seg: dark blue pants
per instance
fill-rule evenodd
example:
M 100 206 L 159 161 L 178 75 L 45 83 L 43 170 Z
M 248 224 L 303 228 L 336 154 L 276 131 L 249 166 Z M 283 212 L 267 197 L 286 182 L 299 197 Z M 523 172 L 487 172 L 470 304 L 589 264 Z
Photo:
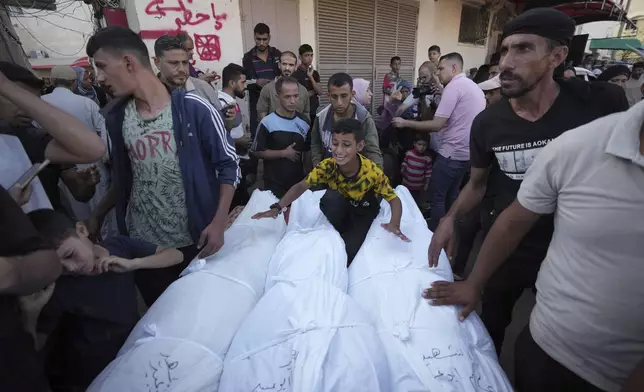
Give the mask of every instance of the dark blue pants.
M 431 181 L 430 185 L 431 193 L 430 197 L 431 215 L 428 225 L 430 230 L 434 231 L 438 225 L 441 218 L 444 216 L 451 205 L 458 197 L 461 182 L 469 166 L 469 161 L 459 161 L 444 157 L 438 153 L 433 164 Z

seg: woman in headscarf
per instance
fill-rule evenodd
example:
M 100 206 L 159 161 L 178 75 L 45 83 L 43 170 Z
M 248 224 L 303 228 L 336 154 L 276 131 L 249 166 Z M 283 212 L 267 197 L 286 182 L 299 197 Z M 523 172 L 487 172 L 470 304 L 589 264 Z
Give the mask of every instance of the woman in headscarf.
M 630 71 L 628 67 L 624 65 L 614 65 L 609 67 L 601 73 L 597 79 L 598 81 L 602 81 L 617 85 L 623 88 L 625 88 L 627 82 L 630 77 Z
M 364 107 L 368 109 L 370 108 L 373 94 L 370 88 L 370 81 L 361 78 L 353 79 L 353 90 L 355 94 L 355 100 Z
M 100 106 L 101 104 L 98 99 L 96 91 L 92 84 L 91 76 L 90 72 L 87 72 L 85 68 L 77 66 L 72 67 L 76 73 L 77 77 L 77 86 L 74 92 L 79 95 L 83 96 L 92 100 Z

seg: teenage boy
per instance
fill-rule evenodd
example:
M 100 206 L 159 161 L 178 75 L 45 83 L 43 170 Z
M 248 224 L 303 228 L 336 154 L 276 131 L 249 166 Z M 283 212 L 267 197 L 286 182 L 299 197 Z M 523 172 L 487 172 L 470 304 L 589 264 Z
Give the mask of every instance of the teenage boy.
M 388 201 L 391 207 L 391 221 L 381 226 L 405 241 L 410 241 L 400 230 L 400 222 L 402 214 L 402 204 L 396 195 L 383 171 L 372 161 L 360 154 L 365 145 L 362 123 L 355 119 L 349 118 L 336 123 L 332 131 L 332 157 L 324 160 L 302 181 L 291 187 L 281 200 L 271 206 L 270 210 L 254 215 L 252 219 L 275 218 L 288 206 L 297 199 L 307 190 L 314 186 L 325 185 L 329 188 L 320 201 L 320 209 L 344 239 L 349 264 L 357 254 L 380 208 L 380 196 Z
M 320 81 L 320 75 L 313 67 L 313 60 L 314 56 L 312 47 L 307 44 L 302 44 L 299 48 L 300 65 L 292 75 L 302 85 L 307 89 L 310 102 L 310 114 L 311 124 L 314 122 L 319 104 L 319 96 L 323 93 Z
M 246 83 L 247 81 L 244 68 L 238 64 L 230 63 L 222 70 L 222 88 L 218 94 L 221 107 L 229 111 L 234 112 L 234 118 L 227 117 L 227 127 L 234 142 L 239 161 L 242 176 L 236 190 L 231 204 L 231 208 L 246 204 L 251 197 L 248 193 L 246 177 L 248 173 L 248 164 L 250 160 L 249 151 L 250 145 L 252 141 L 250 134 L 245 128 L 243 124 L 241 110 L 237 100 L 244 100 L 246 96 Z
M 240 176 L 237 154 L 220 114 L 206 101 L 197 95 L 177 89 L 170 92 L 153 72 L 146 46 L 137 33 L 122 27 L 110 26 L 98 31 L 87 43 L 87 55 L 93 59 L 98 71 L 98 80 L 108 85 L 120 99 L 107 115 L 106 124 L 112 144 L 113 188 L 95 210 L 94 216 L 98 218 L 115 206 L 119 233 L 167 248 L 178 248 L 183 252 L 186 265 L 199 253 L 199 257 L 207 257 L 220 249 L 224 241 L 223 235 L 232 198 Z M 146 272 L 137 283 L 148 306 L 176 279 L 185 265 Z
M 328 96 L 331 103 L 319 112 L 311 131 L 311 148 L 312 162 L 314 167 L 327 158 L 332 157 L 332 131 L 337 123 L 342 120 L 352 118 L 358 120 L 361 126 L 364 143 L 364 156 L 375 163 L 379 167 L 383 168 L 383 160 L 379 145 L 379 138 L 375 123 L 370 113 L 361 105 L 354 103 L 353 79 L 347 73 L 336 73 L 328 80 Z
M 391 71 L 385 75 L 383 82 L 383 95 L 384 93 L 383 101 L 383 105 L 389 102 L 389 98 L 391 94 L 393 89 L 400 80 L 400 74 L 399 74 L 401 66 L 401 58 L 398 56 L 393 56 L 390 61 L 390 67 Z
M 279 102 L 279 106 L 276 111 L 263 118 L 259 126 L 251 151 L 258 158 L 264 160 L 264 189 L 269 190 L 276 196 L 280 198 L 294 185 L 301 181 L 305 177 L 302 158 L 302 152 L 309 150 L 310 141 L 309 134 L 310 127 L 307 117 L 297 111 L 299 96 L 299 89 L 303 87 L 293 78 L 289 76 L 283 76 L 276 82 L 275 87 Z
M 439 66 L 441 55 L 441 48 L 437 45 L 433 45 L 429 47 L 428 51 L 428 55 L 429 61 L 435 65 L 437 67 Z
M 29 213 L 29 219 L 44 240 L 55 248 L 63 268 L 63 275 L 57 279 L 53 295 L 39 317 L 40 330 L 49 336 L 45 348 L 45 368 L 53 390 L 85 390 L 96 376 L 115 358 L 117 353 L 138 320 L 136 287 L 133 274 L 112 272 L 126 272 L 144 268 L 162 268 L 180 263 L 184 257 L 177 249 L 162 249 L 147 242 L 122 236 L 107 238 L 100 243 L 94 243 L 88 238 L 89 232 L 83 223 L 75 224 L 64 215 L 56 211 L 41 209 Z

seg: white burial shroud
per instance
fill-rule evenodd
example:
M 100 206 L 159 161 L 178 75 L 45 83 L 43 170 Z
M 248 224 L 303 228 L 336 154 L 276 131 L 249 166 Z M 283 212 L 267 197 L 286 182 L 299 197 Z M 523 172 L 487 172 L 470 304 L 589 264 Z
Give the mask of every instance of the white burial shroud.
M 372 324 L 376 325 L 385 348 L 390 366 L 391 384 L 389 391 L 394 392 L 428 391 L 489 392 L 513 391 L 498 361 L 493 344 L 485 328 L 477 315 L 473 313 L 463 322 L 458 321 L 458 308 L 454 306 L 431 306 L 421 296 L 421 292 L 433 282 L 439 280 L 452 281 L 451 267 L 445 253 L 441 254 L 438 268 L 428 268 L 428 246 L 432 235 L 408 190 L 402 186 L 395 189 L 403 205 L 402 232 L 412 240 L 407 244 L 384 230 L 380 225 L 390 220 L 390 209 L 388 203 L 382 203 L 380 214 L 373 224 L 361 249 L 349 268 L 349 294 L 370 316 Z
M 124 391 L 146 391 L 183 392 L 216 391 L 222 371 L 223 361 L 232 340 L 239 327 L 263 294 L 269 260 L 285 231 L 285 223 L 283 217 L 276 219 L 250 220 L 253 214 L 265 210 L 278 200 L 269 192 L 255 191 L 244 210 L 225 234 L 225 245 L 218 253 L 206 259 L 195 259 L 183 273 L 183 277 L 172 284 L 145 314 L 131 333 L 116 359 L 96 378 L 88 390 L 105 392 Z

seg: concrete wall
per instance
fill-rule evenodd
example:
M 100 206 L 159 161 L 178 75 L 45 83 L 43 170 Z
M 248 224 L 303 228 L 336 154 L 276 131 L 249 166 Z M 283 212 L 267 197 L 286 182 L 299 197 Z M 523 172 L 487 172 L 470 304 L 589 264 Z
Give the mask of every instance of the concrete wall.
M 487 46 L 480 46 L 458 43 L 458 39 L 460 24 L 462 5 L 461 1 L 455 0 L 447 1 L 421 0 L 420 3 L 419 24 L 417 40 L 416 69 L 424 62 L 428 60 L 428 48 L 432 45 L 439 45 L 443 54 L 454 52 L 460 53 L 463 57 L 465 62 L 464 67 L 466 69 L 479 66 L 484 63 L 487 53 Z
M 204 71 L 208 69 L 221 73 L 222 68 L 231 62 L 240 63 L 243 55 L 243 47 L 239 0 L 200 0 L 191 2 L 178 0 L 127 0 L 125 6 L 130 27 L 141 34 L 152 56 L 154 43 L 157 38 L 170 32 L 181 30 L 189 33 L 195 42 L 195 65 Z

